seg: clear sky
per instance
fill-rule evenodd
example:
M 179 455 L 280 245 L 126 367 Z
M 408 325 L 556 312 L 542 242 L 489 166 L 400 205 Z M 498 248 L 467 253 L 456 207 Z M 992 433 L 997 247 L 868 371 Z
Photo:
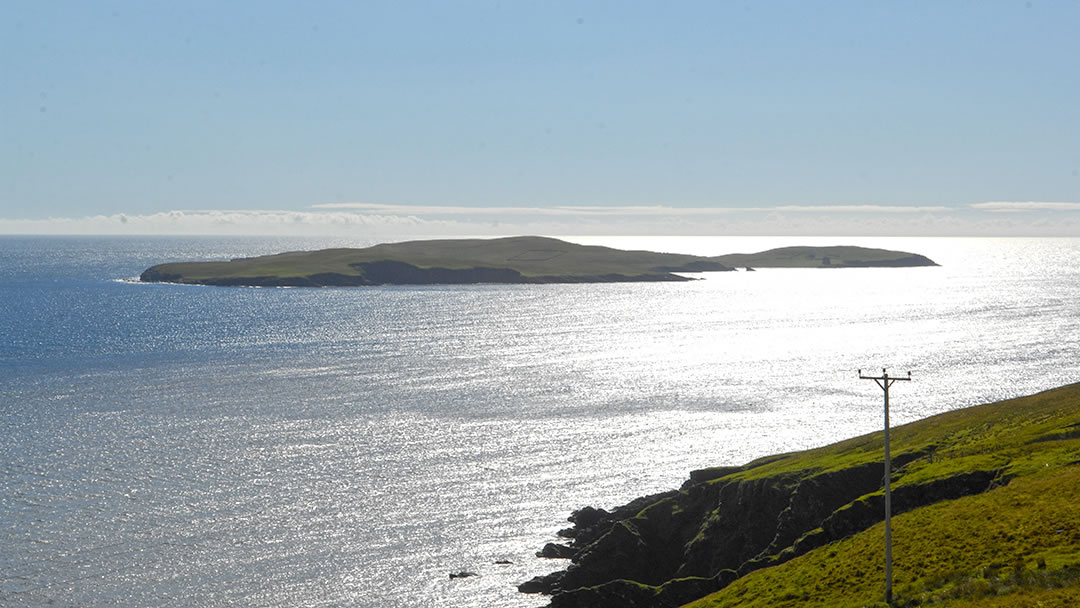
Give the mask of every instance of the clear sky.
M 605 1 L 290 2 L 5 0 L 0 6 L 0 232 L 388 234 L 1005 234 L 1080 235 L 1080 1 L 839 2 Z

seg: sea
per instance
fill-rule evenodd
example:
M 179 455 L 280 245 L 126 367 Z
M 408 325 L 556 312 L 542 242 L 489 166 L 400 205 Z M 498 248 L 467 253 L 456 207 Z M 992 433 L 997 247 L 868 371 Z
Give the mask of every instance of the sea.
M 673 283 L 538 285 L 391 286 L 354 288 L 230 288 L 137 283 L 139 272 L 161 261 L 226 259 L 292 250 L 375 244 L 370 238 L 4 236 L 0 246 L 0 606 L 535 607 L 546 600 L 516 592 L 516 584 L 567 565 L 534 555 L 585 504 L 608 509 L 638 496 L 679 487 L 694 468 L 745 463 L 761 456 L 819 446 L 883 428 L 883 390 L 857 373 L 912 376 L 889 393 L 893 424 L 1080 381 L 1080 239 L 713 237 L 564 237 L 578 243 L 697 254 L 752 252 L 785 245 L 859 245 L 924 253 L 940 267 L 858 269 L 764 269 L 695 275 L 702 280 Z

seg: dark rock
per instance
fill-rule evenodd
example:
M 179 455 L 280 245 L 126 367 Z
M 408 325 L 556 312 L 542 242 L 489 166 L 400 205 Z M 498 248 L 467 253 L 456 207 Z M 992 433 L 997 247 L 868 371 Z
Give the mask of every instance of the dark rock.
M 560 531 L 559 535 L 568 538 L 573 538 L 572 548 L 580 549 L 594 542 L 619 522 L 635 516 L 649 506 L 678 493 L 677 490 L 640 497 L 609 512 L 602 509 L 595 509 L 591 507 L 586 507 L 573 513 L 567 520 L 576 523 L 573 528 Z M 591 523 L 584 525 L 586 521 Z
M 1001 471 L 991 470 L 965 473 L 923 484 L 899 487 L 892 491 L 892 507 L 894 515 L 937 502 L 985 492 L 995 483 L 1008 483 L 1008 478 L 1001 478 Z M 862 531 L 884 519 L 884 494 L 873 494 L 854 501 L 844 509 L 838 509 L 823 521 L 820 526 L 828 536 L 827 541 L 838 540 Z
M 465 578 L 479 576 L 476 572 L 463 571 L 459 571 L 461 572 L 453 573 L 453 572 L 449 574 L 449 579 Z
M 593 587 L 577 589 L 555 595 L 550 604 L 550 608 L 656 608 L 663 605 L 656 603 L 656 588 L 624 580 L 615 580 Z
M 577 589 L 555 595 L 552 599 L 550 608 L 676 608 L 718 590 L 723 586 L 717 578 L 684 578 L 670 581 L 661 586 L 644 585 L 633 581 L 621 580 L 610 581 L 597 586 Z
M 518 585 L 518 591 L 522 593 L 535 594 L 552 594 L 558 589 L 564 572 L 560 571 L 546 575 L 538 576 L 524 583 Z
M 771 477 L 742 481 L 720 482 L 703 485 L 699 491 L 706 494 L 698 527 L 693 530 L 687 544 L 678 576 L 709 576 L 721 570 L 738 570 L 743 563 L 754 558 L 769 546 L 775 537 L 780 514 L 789 506 L 792 492 L 797 487 L 799 479 L 792 475 L 777 475 Z
M 648 584 L 659 584 L 667 580 L 668 568 L 654 560 L 656 547 L 650 542 L 647 534 L 642 534 L 641 522 L 627 520 L 614 525 L 607 533 L 576 556 L 574 565 L 566 570 L 561 586 L 565 589 L 595 586 L 611 580 L 626 579 Z
M 578 551 L 569 546 L 553 543 L 547 543 L 539 553 L 535 554 L 539 557 L 557 559 L 571 559 Z
M 838 471 L 819 474 L 801 480 L 791 493 L 787 506 L 778 516 L 775 535 L 770 544 L 762 553 L 766 555 L 773 555 L 792 545 L 810 530 L 817 528 L 825 518 L 831 515 L 834 511 L 865 494 L 875 491 L 882 485 L 883 463 L 872 462 L 867 464 Z
M 609 513 L 602 509 L 596 509 L 590 506 L 587 506 L 575 511 L 568 517 L 568 521 L 582 528 L 587 528 L 594 525 L 605 518 L 610 517 Z

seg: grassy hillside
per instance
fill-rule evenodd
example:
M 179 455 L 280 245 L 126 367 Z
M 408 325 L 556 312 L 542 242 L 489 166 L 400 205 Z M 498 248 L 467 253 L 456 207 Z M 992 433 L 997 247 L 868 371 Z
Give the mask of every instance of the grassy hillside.
M 600 282 L 609 281 L 687 280 L 673 273 L 732 270 L 731 266 L 717 258 L 643 251 L 625 251 L 604 247 L 578 245 L 555 239 L 538 237 L 512 237 L 497 239 L 464 239 L 413 241 L 378 245 L 363 249 L 333 249 L 293 252 L 220 262 L 184 262 L 160 264 L 143 272 L 141 279 L 147 281 L 227 285 L 294 285 L 299 286 L 454 283 Z M 861 259 L 884 265 L 933 265 L 929 260 L 908 253 L 856 248 L 839 248 L 826 254 L 816 250 L 801 248 L 797 254 L 777 253 L 758 254 L 744 259 L 756 266 L 845 265 Z
M 1058 467 L 1051 471 L 1033 473 L 984 494 L 938 503 L 898 516 L 893 520 L 894 596 L 895 606 L 1079 606 L 1080 598 L 1080 466 Z M 853 607 L 883 605 L 883 523 L 864 532 L 818 549 L 782 565 L 753 572 L 707 598 L 689 604 L 691 608 L 808 606 Z
M 552 607 L 637 607 L 686 605 L 695 608 L 789 606 L 856 607 L 884 605 L 882 436 L 879 432 L 812 450 L 760 459 L 744 466 L 696 471 L 680 492 L 659 496 L 629 513 L 595 517 L 570 532 L 575 562 L 568 570 L 545 577 L 534 590 L 553 592 Z M 1080 606 L 1080 383 L 1036 395 L 949 412 L 893 429 L 894 606 Z
M 927 454 L 909 462 L 897 474 L 896 486 L 914 486 L 966 472 L 986 470 L 998 471 L 998 481 L 986 492 L 921 507 L 893 518 L 894 606 L 1080 606 L 1080 459 L 1080 384 L 1040 394 L 944 414 L 896 429 L 894 449 L 901 453 Z M 751 572 L 720 591 L 688 606 L 695 608 L 738 606 L 800 606 L 859 607 L 883 603 L 883 523 L 852 536 L 816 549 L 780 565 Z M 835 470 L 880 454 L 880 434 L 789 457 L 736 474 L 743 476 L 765 476 L 786 471 Z M 933 463 L 928 456 L 930 447 L 935 447 Z

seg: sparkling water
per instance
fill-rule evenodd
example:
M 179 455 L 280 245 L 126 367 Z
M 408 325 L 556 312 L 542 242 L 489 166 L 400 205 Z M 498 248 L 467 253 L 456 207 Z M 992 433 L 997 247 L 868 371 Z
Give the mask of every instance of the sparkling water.
M 881 428 L 881 390 L 855 371 L 913 373 L 913 382 L 893 387 L 892 423 L 1080 381 L 1080 239 L 570 238 L 582 243 L 699 254 L 746 252 L 793 244 L 851 244 L 911 251 L 932 257 L 941 267 L 889 269 L 766 269 L 701 275 L 704 280 L 685 283 L 429 286 L 323 289 L 225 288 L 139 284 L 129 280 L 154 263 L 190 259 L 221 259 L 298 249 L 374 244 L 338 239 L 0 237 L 0 418 L 5 440 L 0 448 L 0 605 L 530 607 L 546 601 L 516 592 L 515 584 L 566 565 L 533 556 L 581 505 L 611 507 L 643 494 L 674 488 L 695 468 L 746 462 L 761 455 L 816 446 Z M 462 570 L 479 576 L 450 579 Z

